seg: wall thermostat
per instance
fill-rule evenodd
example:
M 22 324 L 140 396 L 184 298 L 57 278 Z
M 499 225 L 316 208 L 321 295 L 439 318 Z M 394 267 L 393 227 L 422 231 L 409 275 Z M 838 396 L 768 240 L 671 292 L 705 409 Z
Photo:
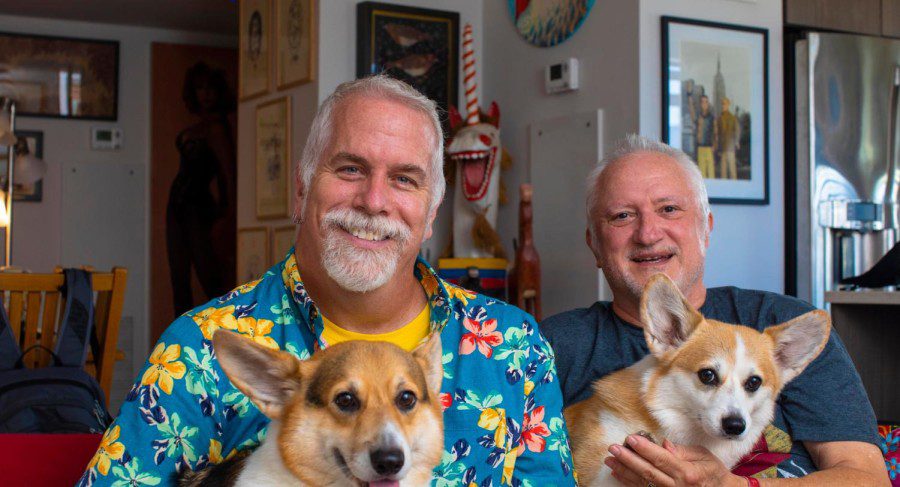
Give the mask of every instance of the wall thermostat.
M 119 128 L 107 128 L 93 127 L 91 130 L 91 149 L 98 150 L 117 150 L 121 148 L 122 142 L 122 130 Z
M 579 86 L 578 59 L 574 58 L 570 58 L 560 63 L 550 65 L 545 68 L 545 89 L 548 94 L 557 93 L 566 91 L 577 90 Z

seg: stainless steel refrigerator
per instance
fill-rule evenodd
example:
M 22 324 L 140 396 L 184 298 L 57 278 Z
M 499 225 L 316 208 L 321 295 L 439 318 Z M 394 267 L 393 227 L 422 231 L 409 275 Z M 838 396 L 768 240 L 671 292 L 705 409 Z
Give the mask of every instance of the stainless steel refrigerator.
M 797 296 L 823 308 L 825 291 L 837 289 L 842 279 L 858 275 L 870 269 L 898 241 L 897 185 L 897 106 L 900 87 L 900 41 L 858 35 L 812 32 L 794 43 L 794 124 L 795 174 L 786 178 L 788 185 L 795 176 L 795 201 L 788 203 L 788 212 L 793 205 L 793 220 L 789 215 L 788 262 L 794 261 L 796 282 L 792 283 Z

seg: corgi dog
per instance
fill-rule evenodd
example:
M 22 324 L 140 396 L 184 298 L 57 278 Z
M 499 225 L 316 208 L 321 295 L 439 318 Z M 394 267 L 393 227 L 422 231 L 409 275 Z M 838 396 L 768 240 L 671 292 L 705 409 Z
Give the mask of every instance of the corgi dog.
M 237 455 L 222 463 L 197 472 L 186 472 L 179 481 L 182 486 L 214 485 L 229 486 L 348 486 L 359 487 L 420 486 L 428 483 L 443 451 L 443 422 L 439 396 L 443 374 L 440 336 L 436 333 L 410 354 L 391 343 L 354 341 L 339 343 L 317 352 L 308 360 L 302 361 L 288 353 L 267 348 L 230 331 L 218 330 L 213 337 L 214 350 L 226 375 L 271 421 L 264 442 L 250 455 Z
M 615 372 L 594 383 L 592 397 L 564 409 L 564 415 L 568 424 L 575 468 L 584 486 L 620 485 L 604 462 L 611 444 L 623 444 L 628 435 L 641 434 L 660 444 L 664 438 L 674 443 L 706 447 L 731 469 L 749 451 L 773 418 L 776 399 L 784 386 L 803 371 L 826 345 L 831 325 L 827 312 L 816 310 L 761 332 L 751 328 L 706 319 L 687 302 L 675 284 L 663 274 L 657 274 L 644 287 L 640 305 L 640 314 L 650 354 L 630 367 Z

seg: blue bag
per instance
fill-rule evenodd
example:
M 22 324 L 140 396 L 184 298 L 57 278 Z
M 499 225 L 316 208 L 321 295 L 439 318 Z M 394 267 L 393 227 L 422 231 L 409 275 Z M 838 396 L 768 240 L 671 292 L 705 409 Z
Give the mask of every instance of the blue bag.
M 0 305 L 0 433 L 102 433 L 111 421 L 102 390 L 96 380 L 84 370 L 88 347 L 93 345 L 95 357 L 100 350 L 92 333 L 93 319 L 93 296 L 90 273 L 77 269 L 65 269 L 65 293 L 67 300 L 55 352 L 38 345 L 21 352 L 12 332 L 6 311 Z M 52 355 L 53 361 L 51 366 L 33 369 L 24 367 L 24 357 L 35 348 L 41 348 Z

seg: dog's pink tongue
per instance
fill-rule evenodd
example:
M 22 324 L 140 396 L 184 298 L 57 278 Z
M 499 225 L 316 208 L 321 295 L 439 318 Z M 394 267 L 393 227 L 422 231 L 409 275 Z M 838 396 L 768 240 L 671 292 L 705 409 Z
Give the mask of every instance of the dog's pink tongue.
M 367 487 L 399 487 L 399 481 L 393 480 L 379 480 L 377 481 L 369 482 Z

